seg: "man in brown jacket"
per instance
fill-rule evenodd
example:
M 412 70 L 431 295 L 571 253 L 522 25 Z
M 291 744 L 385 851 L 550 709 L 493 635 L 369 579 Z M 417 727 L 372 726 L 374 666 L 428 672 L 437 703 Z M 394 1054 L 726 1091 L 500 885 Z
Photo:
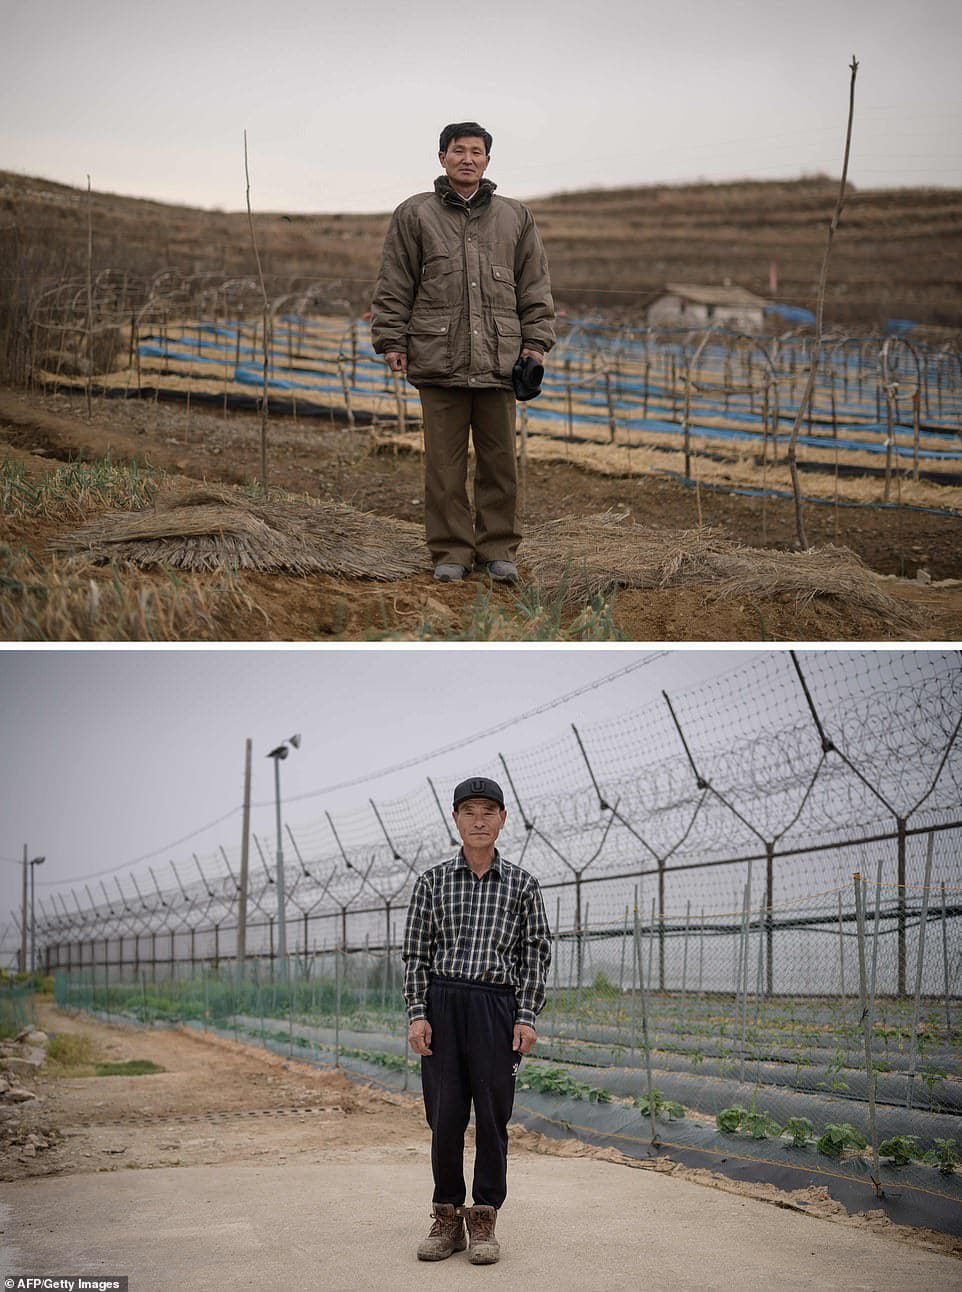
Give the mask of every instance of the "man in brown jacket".
M 477 564 L 496 580 L 515 583 L 518 576 L 514 558 L 521 538 L 516 521 L 515 401 L 511 371 L 520 355 L 541 360 L 554 341 L 554 311 L 544 250 L 531 213 L 521 202 L 495 195 L 495 185 L 483 176 L 490 160 L 492 136 L 474 121 L 448 125 L 441 133 L 439 158 L 445 173 L 436 180 L 433 191 L 410 197 L 395 210 L 384 244 L 383 260 L 372 303 L 372 338 L 375 351 L 420 390 L 425 442 L 425 529 L 436 580 L 459 581 Z M 466 489 L 469 428 L 476 453 L 475 516 L 473 522 Z

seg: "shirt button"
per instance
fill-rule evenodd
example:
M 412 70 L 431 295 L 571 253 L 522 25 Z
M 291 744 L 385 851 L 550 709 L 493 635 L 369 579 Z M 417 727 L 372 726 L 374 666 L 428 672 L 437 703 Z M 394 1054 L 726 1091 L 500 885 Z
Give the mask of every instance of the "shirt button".
M 476 287 L 477 286 L 477 282 L 476 281 L 472 281 L 471 284 L 472 287 Z

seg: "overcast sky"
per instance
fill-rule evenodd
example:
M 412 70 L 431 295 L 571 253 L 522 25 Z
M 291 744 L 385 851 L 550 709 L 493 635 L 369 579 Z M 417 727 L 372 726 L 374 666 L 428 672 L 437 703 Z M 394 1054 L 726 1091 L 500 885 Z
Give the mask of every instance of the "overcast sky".
M 221 843 L 235 856 L 240 842 L 245 738 L 253 739 L 253 829 L 273 842 L 273 765 L 266 754 L 296 731 L 304 742 L 281 766 L 285 819 L 293 828 L 334 815 L 406 795 L 432 777 L 460 780 L 504 751 L 506 757 L 570 732 L 570 723 L 590 724 L 642 708 L 661 696 L 750 663 L 756 652 L 611 649 L 435 649 L 423 646 L 416 649 L 232 650 L 5 650 L 0 653 L 0 711 L 3 715 L 0 782 L 0 929 L 20 907 L 23 846 L 47 860 L 34 871 L 38 897 L 78 887 L 84 906 L 83 878 L 114 870 L 130 892 L 129 872 L 150 889 L 149 863 L 164 886 L 175 883 L 167 862 L 184 863 L 184 877 L 197 879 L 190 853 L 211 854 Z M 462 749 L 338 792 L 297 800 L 321 788 L 374 773 L 484 731 L 648 657 L 651 661 L 567 703 Z M 101 899 L 98 883 L 90 877 L 92 892 Z
M 95 189 L 194 205 L 238 210 L 244 206 L 242 131 L 248 129 L 256 210 L 381 211 L 429 185 L 437 171 L 437 134 L 447 121 L 479 119 L 495 136 L 490 175 L 505 192 L 522 198 L 588 186 L 708 180 L 795 178 L 813 172 L 841 173 L 851 56 L 860 58 L 850 179 L 859 187 L 962 186 L 962 98 L 958 70 L 962 17 L 960 0 L 698 0 L 557 0 L 545 6 L 498 0 L 461 8 L 435 0 L 329 5 L 310 0 L 164 0 L 0 0 L 0 167 L 83 187 L 89 172 Z

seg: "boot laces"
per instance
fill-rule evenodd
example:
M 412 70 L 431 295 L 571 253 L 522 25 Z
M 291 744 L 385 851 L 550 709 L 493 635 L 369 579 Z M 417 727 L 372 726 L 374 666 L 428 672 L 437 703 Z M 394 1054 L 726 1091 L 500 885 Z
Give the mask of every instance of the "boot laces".
M 478 1241 L 487 1241 L 492 1238 L 495 1224 L 495 1217 L 486 1212 L 474 1212 L 472 1219 L 472 1225 L 473 1237 Z
M 431 1214 L 434 1222 L 428 1236 L 432 1238 L 445 1236 L 449 1234 L 456 1234 L 461 1224 L 461 1215 L 457 1212 L 450 1216 L 441 1215 L 433 1212 Z

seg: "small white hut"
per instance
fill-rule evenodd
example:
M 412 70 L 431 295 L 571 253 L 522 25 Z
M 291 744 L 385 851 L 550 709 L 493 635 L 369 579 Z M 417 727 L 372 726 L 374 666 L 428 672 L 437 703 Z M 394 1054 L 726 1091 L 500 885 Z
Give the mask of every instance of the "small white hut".
M 668 283 L 663 293 L 648 307 L 647 318 L 648 326 L 691 327 L 707 327 L 713 324 L 727 325 L 739 330 L 754 332 L 762 330 L 766 300 L 743 288 L 729 284 L 722 286 L 679 284 Z

